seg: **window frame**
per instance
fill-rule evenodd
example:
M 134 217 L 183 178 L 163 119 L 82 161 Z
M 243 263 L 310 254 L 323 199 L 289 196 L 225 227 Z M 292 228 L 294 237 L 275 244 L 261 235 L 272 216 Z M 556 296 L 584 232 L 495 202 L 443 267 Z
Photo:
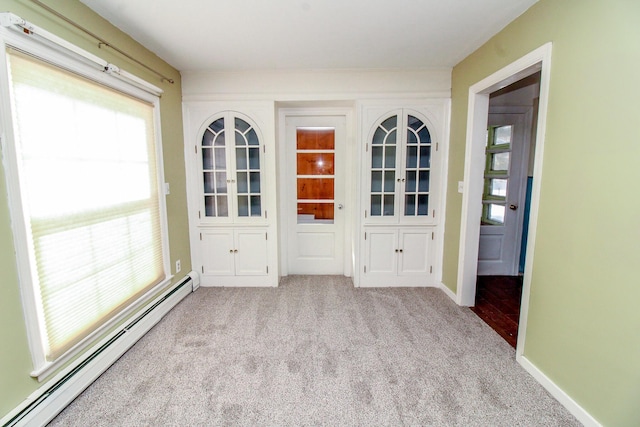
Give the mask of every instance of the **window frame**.
M 166 205 L 166 194 L 164 188 L 164 166 L 162 145 L 160 103 L 159 96 L 107 73 L 99 65 L 89 61 L 78 54 L 36 36 L 21 33 L 2 27 L 0 33 L 0 131 L 9 207 L 18 272 L 18 277 L 28 342 L 33 366 L 32 376 L 42 381 L 85 351 L 101 337 L 105 335 L 137 310 L 171 282 L 170 254 Z M 53 361 L 47 361 L 43 344 L 44 326 L 38 313 L 34 277 L 36 277 L 35 255 L 30 234 L 27 213 L 23 206 L 24 195 L 18 155 L 14 130 L 13 114 L 7 56 L 7 48 L 12 48 L 33 56 L 65 70 L 79 75 L 111 89 L 118 91 L 153 105 L 156 165 L 156 183 L 158 195 L 162 254 L 162 265 L 166 278 L 151 288 L 131 304 Z

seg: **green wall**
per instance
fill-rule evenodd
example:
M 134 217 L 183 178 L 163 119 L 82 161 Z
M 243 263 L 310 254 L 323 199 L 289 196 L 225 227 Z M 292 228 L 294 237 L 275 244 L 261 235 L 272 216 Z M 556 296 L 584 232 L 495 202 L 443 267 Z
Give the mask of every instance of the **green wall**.
M 444 262 L 444 284 L 456 291 L 462 196 L 456 192 L 457 184 L 463 177 L 468 90 L 470 86 L 545 43 L 553 42 L 549 100 L 540 203 L 524 355 L 573 399 L 602 424 L 613 426 L 640 426 L 640 282 L 638 278 L 640 261 L 640 97 L 640 2 L 636 0 L 541 0 L 452 70 L 452 120 Z
M 52 32 L 162 88 L 164 92 L 161 99 L 161 115 L 165 181 L 170 183 L 171 193 L 167 198 L 167 208 L 171 254 L 171 266 L 180 258 L 182 263 L 182 272 L 176 275 L 174 282 L 179 281 L 191 270 L 189 244 L 182 125 L 180 73 L 94 13 L 77 0 L 49 0 L 43 2 L 74 21 L 79 23 L 150 67 L 175 80 L 175 84 L 160 81 L 158 76 L 133 63 L 108 48 L 99 49 L 95 41 L 47 12 L 28 0 L 0 0 L 0 11 L 10 11 L 35 24 Z M 0 344 L 0 419 L 12 410 L 41 385 L 29 375 L 32 367 L 21 303 L 7 197 L 6 177 L 2 164 L 0 167 Z

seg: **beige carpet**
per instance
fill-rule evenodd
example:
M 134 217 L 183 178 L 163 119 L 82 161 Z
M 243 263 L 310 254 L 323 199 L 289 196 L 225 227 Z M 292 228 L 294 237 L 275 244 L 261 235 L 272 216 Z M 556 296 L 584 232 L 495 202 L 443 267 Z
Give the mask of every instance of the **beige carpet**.
M 343 276 L 294 276 L 283 279 L 279 288 L 202 288 L 188 297 L 55 419 L 50 426 L 197 426 L 232 425 L 255 426 L 378 425 L 403 426 L 574 426 L 581 425 L 515 362 L 514 350 L 467 308 L 458 307 L 438 289 L 408 288 L 357 289 Z

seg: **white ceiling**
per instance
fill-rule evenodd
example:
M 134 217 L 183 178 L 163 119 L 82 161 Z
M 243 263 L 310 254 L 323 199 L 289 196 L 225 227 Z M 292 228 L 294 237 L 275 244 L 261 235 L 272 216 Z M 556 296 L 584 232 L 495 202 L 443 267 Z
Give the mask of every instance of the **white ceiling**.
M 454 66 L 527 9 L 538 0 L 133 0 L 80 0 L 85 4 L 148 48 L 180 71 L 206 71 L 305 69 L 418 69 Z

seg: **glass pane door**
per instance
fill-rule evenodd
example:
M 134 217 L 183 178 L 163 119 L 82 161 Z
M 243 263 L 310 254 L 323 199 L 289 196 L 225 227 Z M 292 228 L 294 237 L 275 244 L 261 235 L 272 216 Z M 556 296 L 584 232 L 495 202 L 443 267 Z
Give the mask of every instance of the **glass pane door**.
M 372 217 L 387 216 L 393 216 L 395 213 L 394 206 L 395 202 L 396 176 L 397 134 L 398 116 L 392 116 L 381 123 L 375 131 L 371 144 L 371 180 L 370 213 Z
M 211 123 L 206 129 L 202 138 L 201 146 L 203 178 L 204 182 L 204 195 L 205 217 L 228 217 L 229 213 L 228 204 L 228 177 L 226 163 L 225 130 L 224 125 L 224 118 L 220 118 Z
M 262 216 L 261 189 L 260 162 L 260 146 L 257 134 L 250 124 L 243 120 L 236 117 L 234 122 L 235 136 L 236 186 L 238 217 Z
M 488 130 L 486 148 L 486 155 L 485 178 L 483 198 L 483 212 L 481 221 L 482 225 L 504 225 L 505 221 L 507 195 L 512 146 L 513 125 L 506 125 L 504 126 L 491 126 Z
M 407 135 L 405 167 L 404 190 L 404 216 L 424 216 L 428 215 L 429 209 L 429 198 L 431 163 L 431 136 L 425 124 L 419 119 L 409 114 L 407 124 Z
M 335 129 L 320 127 L 297 127 L 296 132 L 296 168 L 297 198 L 297 224 L 312 223 L 334 224 L 335 186 L 334 164 L 335 156 Z

